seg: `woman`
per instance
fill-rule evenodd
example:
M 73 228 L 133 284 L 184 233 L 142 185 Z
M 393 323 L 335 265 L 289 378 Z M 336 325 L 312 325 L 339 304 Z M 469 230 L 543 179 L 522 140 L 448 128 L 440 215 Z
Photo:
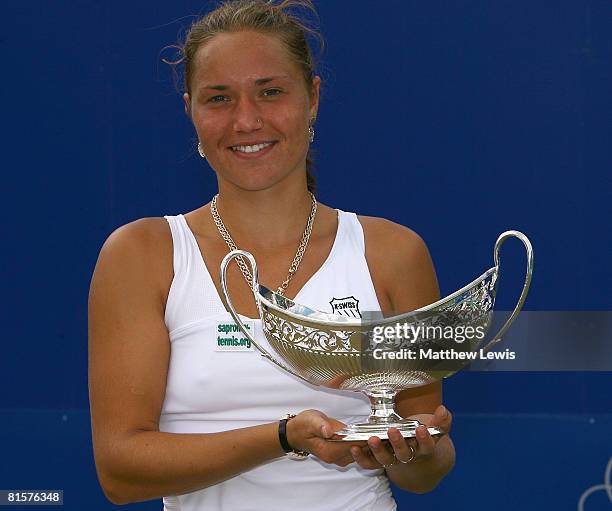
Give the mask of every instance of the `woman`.
M 185 108 L 199 139 L 198 150 L 217 174 L 219 193 L 211 202 L 185 215 L 141 219 L 119 228 L 105 241 L 93 276 L 90 294 L 90 392 L 95 459 L 100 482 L 108 498 L 117 504 L 163 497 L 166 510 L 285 509 L 289 502 L 295 509 L 396 509 L 387 479 L 408 491 L 429 492 L 453 466 L 455 453 L 448 434 L 436 442 L 422 426 L 410 442 L 391 429 L 389 446 L 374 436 L 364 443 L 340 443 L 327 440 L 352 417 L 368 415 L 369 403 L 362 395 L 311 387 L 284 373 L 244 345 L 225 342 L 234 325 L 220 297 L 219 263 L 234 244 L 252 253 L 258 262 L 260 282 L 312 308 L 329 311 L 334 299 L 355 296 L 361 310 L 408 311 L 438 300 L 437 282 L 429 254 L 422 240 L 411 230 L 379 218 L 358 217 L 317 203 L 309 188 L 313 184 L 307 172 L 308 153 L 318 109 L 321 79 L 314 74 L 311 53 L 304 36 L 305 26 L 287 10 L 297 4 L 311 8 L 310 2 L 244 0 L 226 3 L 193 25 L 184 45 Z M 441 385 L 433 384 L 399 394 L 397 411 L 448 431 L 452 418 L 441 404 Z M 247 282 L 248 277 L 234 264 L 228 271 L 229 289 L 238 312 L 250 319 L 258 316 Z M 299 462 L 284 455 L 288 451 L 313 454 Z M 253 319 L 248 325 L 261 336 L 261 325 Z M 278 421 L 288 411 L 297 415 Z

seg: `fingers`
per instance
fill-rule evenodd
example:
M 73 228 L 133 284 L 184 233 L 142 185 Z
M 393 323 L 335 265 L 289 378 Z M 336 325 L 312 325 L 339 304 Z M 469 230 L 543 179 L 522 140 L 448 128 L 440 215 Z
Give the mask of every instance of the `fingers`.
M 331 438 L 334 435 L 332 427 L 328 422 L 323 422 L 321 425 L 320 430 L 320 434 L 322 438 L 327 439 Z
M 378 462 L 379 466 L 375 468 L 380 468 L 380 466 L 387 467 L 392 465 L 398 462 L 398 461 L 392 449 L 388 448 L 381 440 L 378 436 L 373 436 L 368 439 L 368 446 L 372 454 L 374 459 Z
M 382 442 L 378 436 L 371 437 L 368 441 L 368 446 L 363 449 L 353 447 L 351 451 L 354 461 L 364 468 L 369 469 L 389 468 L 400 463 L 410 463 L 414 461 L 423 461 L 433 455 L 435 448 L 436 441 L 428 431 L 426 426 L 419 426 L 416 431 L 416 437 L 408 439 L 404 438 L 396 428 L 390 428 L 388 433 L 389 443 Z
M 407 463 L 412 461 L 416 457 L 417 447 L 416 442 L 414 446 L 406 439 L 402 436 L 399 430 L 395 428 L 390 428 L 388 431 L 389 442 L 397 460 L 403 463 Z
M 335 464 L 341 467 L 345 467 L 354 462 L 354 459 L 351 453 L 348 455 L 343 457 L 336 461 Z
M 436 408 L 431 424 L 446 433 L 450 431 L 452 424 L 452 415 L 442 404 Z
M 307 410 L 300 413 L 295 419 L 299 418 L 302 420 L 307 421 L 307 431 L 314 437 L 328 439 L 332 437 L 335 431 L 342 429 L 345 425 L 342 423 L 334 419 L 329 417 L 317 410 Z
M 352 447 L 351 452 L 353 460 L 361 467 L 367 469 L 380 469 L 382 466 L 380 462 L 374 457 L 371 451 L 368 447 L 362 448 L 356 447 Z
M 345 428 L 346 426 L 347 425 L 337 420 L 332 418 L 328 418 L 327 421 L 328 426 L 329 424 L 329 428 L 331 431 L 331 437 L 336 432 Z
M 320 429 L 317 433 L 320 437 L 326 440 L 330 440 L 336 436 L 336 432 L 344 429 L 345 426 L 346 425 L 334 419 L 328 419 L 321 424 Z
M 420 458 L 429 457 L 433 455 L 435 449 L 435 445 L 436 441 L 434 439 L 428 431 L 426 426 L 420 425 L 416 430 L 416 439 L 417 443 L 416 450 L 416 458 Z
M 400 463 L 422 462 L 434 455 L 437 439 L 429 433 L 427 427 L 432 426 L 446 433 L 450 431 L 452 424 L 452 415 L 444 406 L 440 405 L 433 414 L 421 414 L 410 417 L 421 421 L 426 424 L 417 427 L 414 438 L 405 439 L 396 428 L 390 428 L 388 434 L 389 442 L 382 442 L 380 438 L 375 436 L 368 439 L 366 446 L 344 444 L 327 441 L 334 437 L 335 432 L 344 427 L 344 424 L 319 412 L 313 413 L 311 417 L 314 435 L 311 441 L 315 448 L 310 451 L 326 462 L 345 467 L 354 461 L 361 467 L 367 469 L 374 469 L 387 468 Z
M 318 410 L 309 410 L 303 413 L 308 415 L 311 420 L 312 431 L 314 436 L 318 436 L 327 439 L 331 438 L 334 434 L 334 432 L 344 428 L 345 424 L 337 420 L 327 416 Z
M 301 450 L 305 450 L 316 456 L 325 463 L 333 464 L 344 467 L 354 462 L 350 449 L 353 444 L 348 444 L 341 442 L 334 442 L 330 441 L 334 436 L 336 431 L 344 428 L 345 424 L 327 416 L 321 412 L 316 410 L 306 410 L 297 416 L 288 423 L 288 427 L 292 423 L 303 424 L 302 430 L 296 427 L 296 444 Z M 294 445 L 291 441 L 293 437 L 288 436 L 289 440 L 292 446 Z

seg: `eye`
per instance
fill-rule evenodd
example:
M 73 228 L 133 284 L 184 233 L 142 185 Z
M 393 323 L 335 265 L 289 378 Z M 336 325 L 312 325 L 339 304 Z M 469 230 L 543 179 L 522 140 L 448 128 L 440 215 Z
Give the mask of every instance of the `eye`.
M 212 97 L 207 101 L 214 103 L 216 103 L 223 102 L 227 97 L 223 95 L 217 95 Z
M 267 97 L 276 96 L 283 92 L 280 89 L 276 88 L 270 88 L 272 89 L 267 89 L 262 93 Z

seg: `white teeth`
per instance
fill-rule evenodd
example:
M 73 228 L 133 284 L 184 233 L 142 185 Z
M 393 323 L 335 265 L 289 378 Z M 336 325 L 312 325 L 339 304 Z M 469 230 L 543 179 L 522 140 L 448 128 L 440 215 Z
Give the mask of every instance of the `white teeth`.
M 233 146 L 232 149 L 233 151 L 237 151 L 246 153 L 250 153 L 257 152 L 271 145 L 273 143 L 261 143 L 263 144 L 259 144 L 250 146 Z

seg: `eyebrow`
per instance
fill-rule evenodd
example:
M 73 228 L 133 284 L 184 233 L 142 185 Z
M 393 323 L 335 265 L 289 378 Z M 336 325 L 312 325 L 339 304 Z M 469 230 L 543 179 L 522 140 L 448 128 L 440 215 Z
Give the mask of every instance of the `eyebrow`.
M 287 75 L 280 75 L 276 76 L 261 78 L 258 79 L 254 82 L 256 86 L 264 85 L 265 84 L 276 79 L 289 78 Z M 226 85 L 207 85 L 202 88 L 205 89 L 209 89 L 223 91 L 229 89 L 230 87 Z

